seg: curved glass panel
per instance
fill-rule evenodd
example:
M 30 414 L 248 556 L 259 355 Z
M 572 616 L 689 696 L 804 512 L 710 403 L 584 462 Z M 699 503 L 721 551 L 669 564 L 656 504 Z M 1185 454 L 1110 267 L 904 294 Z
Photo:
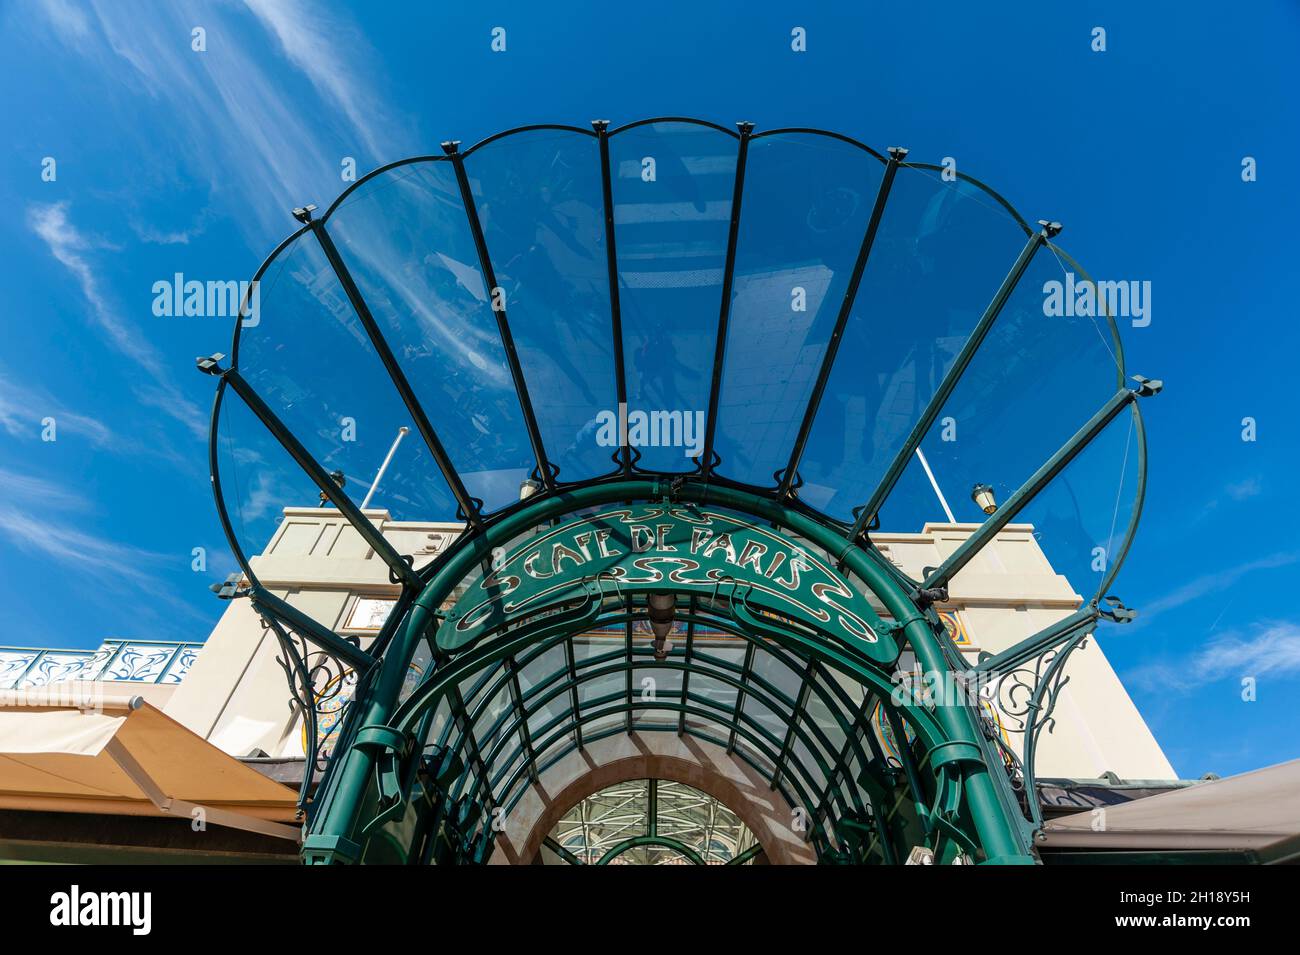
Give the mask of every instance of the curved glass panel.
M 254 575 L 265 578 L 267 561 L 300 561 L 309 557 L 334 557 L 360 561 L 374 561 L 386 574 L 386 568 L 357 530 L 332 505 L 321 502 L 319 489 L 233 390 L 227 386 L 223 394 L 217 431 L 218 465 L 222 496 L 232 532 Z M 347 590 L 284 591 L 268 582 L 286 601 L 328 630 L 340 629 L 351 600 Z
M 1028 527 L 1037 549 L 1014 544 L 1021 534 L 1005 532 L 968 565 L 971 573 L 1055 573 L 1085 602 L 1099 595 L 1098 591 L 1113 562 L 1122 558 L 1138 491 L 1137 408 L 1133 407 L 1117 416 L 1012 522 L 1012 527 Z M 960 573 L 954 583 L 961 586 Z
M 961 179 L 949 183 L 930 170 L 903 167 L 898 170 L 844 336 L 799 471 L 805 483 L 798 493 L 805 502 L 840 520 L 852 520 L 853 509 L 864 505 L 892 462 L 1028 239 L 1022 227 L 986 193 Z
M 377 473 L 402 429 L 406 429 L 368 506 L 386 508 L 395 520 L 451 519 L 456 509 L 446 483 L 418 432 L 316 238 L 308 232 L 282 253 L 260 282 L 258 314 L 241 324 L 235 358 L 239 372 L 324 470 L 343 474 L 343 490 L 358 506 L 367 498 Z M 311 507 L 317 500 L 315 492 L 309 498 L 279 503 Z
M 498 285 L 503 291 L 508 318 L 549 461 L 560 467 L 559 480 L 572 481 L 612 472 L 618 446 L 616 428 L 600 425 L 617 417 L 612 327 L 599 146 L 597 138 L 572 131 L 532 130 L 500 138 L 466 156 L 465 164 Z
M 644 125 L 610 136 L 609 145 L 628 400 L 629 438 L 641 455 L 639 465 L 645 469 L 675 472 L 694 470 L 702 448 L 703 427 L 708 408 L 735 177 L 737 139 L 717 130 L 696 124 L 665 122 Z
M 217 433 L 218 467 L 222 496 L 233 533 L 245 557 L 253 558 L 266 552 L 283 520 L 285 509 L 319 507 L 319 490 L 232 389 L 226 387 L 222 398 Z
M 990 484 L 998 501 L 1005 501 L 1086 423 L 1120 387 L 1117 349 L 1108 320 L 1084 309 L 1058 307 L 1064 289 L 1074 284 L 1050 249 L 1043 249 L 1035 256 L 919 447 L 934 479 L 932 483 L 919 456 L 915 457 L 881 510 L 881 526 L 892 531 L 919 531 L 926 520 L 946 520 L 936 485 L 958 521 L 983 521 L 984 514 L 971 498 L 975 484 Z
M 828 136 L 800 133 L 755 137 L 748 148 L 715 447 L 722 459 L 718 471 L 747 484 L 774 485 L 774 473 L 785 468 L 848 287 L 883 175 L 884 165 L 867 151 Z
M 452 162 L 422 161 L 389 170 L 362 184 L 330 214 L 327 227 L 374 317 L 386 337 L 470 494 L 483 500 L 488 511 L 518 500 L 520 484 L 537 466 L 529 441 Z

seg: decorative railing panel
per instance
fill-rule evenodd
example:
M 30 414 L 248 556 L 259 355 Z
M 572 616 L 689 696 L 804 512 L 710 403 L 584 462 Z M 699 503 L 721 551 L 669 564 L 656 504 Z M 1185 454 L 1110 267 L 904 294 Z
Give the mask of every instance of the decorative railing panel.
M 26 689 L 62 683 L 95 681 L 167 684 L 179 684 L 195 660 L 203 644 L 183 642 L 108 640 L 95 650 L 78 650 L 0 647 L 0 689 Z

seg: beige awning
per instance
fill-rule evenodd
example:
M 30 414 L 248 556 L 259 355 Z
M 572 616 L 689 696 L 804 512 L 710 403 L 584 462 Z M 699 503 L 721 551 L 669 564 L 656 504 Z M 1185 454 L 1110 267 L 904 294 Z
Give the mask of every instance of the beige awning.
M 1226 849 L 1262 850 L 1300 835 L 1300 759 L 1224 779 L 1211 781 L 1097 810 L 1091 810 L 1052 820 L 1045 826 L 1045 846 L 1108 849 Z
M 140 815 L 172 815 L 194 820 L 201 813 L 206 823 L 249 830 L 288 839 L 299 839 L 300 827 L 290 825 L 296 818 L 296 793 L 235 759 L 137 697 L 92 699 L 93 707 L 82 710 L 70 705 L 45 705 L 8 690 L 0 694 L 0 808 Z

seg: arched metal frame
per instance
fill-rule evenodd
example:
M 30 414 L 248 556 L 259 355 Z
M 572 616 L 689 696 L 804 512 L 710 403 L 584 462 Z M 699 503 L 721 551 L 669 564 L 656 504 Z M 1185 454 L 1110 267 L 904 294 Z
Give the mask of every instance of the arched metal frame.
M 1052 240 L 1060 226 L 1048 222 L 1035 232 L 1003 197 L 963 172 L 953 176 L 987 196 L 1026 234 L 1025 246 L 881 482 L 851 523 L 828 515 L 799 498 L 799 465 L 895 175 L 903 167 L 948 176 L 944 167 L 906 161 L 906 150 L 890 149 L 888 158 L 846 135 L 796 127 L 755 133 L 751 124 L 739 124 L 739 133 L 701 120 L 667 117 L 639 121 L 611 130 L 600 120 L 590 130 L 565 125 L 536 125 L 505 131 L 460 152 L 456 143 L 444 144 L 444 155 L 414 157 L 381 167 L 349 186 L 318 219 L 309 208 L 294 213 L 304 225 L 280 244 L 253 277 L 257 283 L 284 251 L 312 231 L 457 505 L 466 531 L 445 551 L 418 573 L 381 535 L 239 372 L 241 324 L 237 322 L 229 368 L 220 366 L 221 355 L 199 361 L 200 369 L 219 378 L 213 409 L 210 461 L 218 515 L 249 584 L 248 593 L 258 611 L 359 674 L 357 704 L 348 709 L 337 750 L 312 804 L 306 855 L 311 861 L 346 861 L 361 854 L 352 837 L 377 820 L 359 820 L 372 772 L 379 765 L 377 818 L 401 816 L 400 804 L 411 792 L 420 760 L 412 758 L 413 734 L 432 711 L 415 712 L 409 699 L 398 707 L 402 679 L 418 644 L 435 629 L 439 601 L 498 545 L 527 528 L 598 501 L 692 501 L 723 504 L 765 519 L 826 549 L 886 605 L 918 663 L 930 672 L 974 678 L 994 677 L 1064 645 L 1054 667 L 1104 618 L 1123 623 L 1132 614 L 1106 594 L 1131 546 L 1145 489 L 1145 435 L 1135 398 L 1159 392 L 1159 382 L 1126 388 L 1122 347 L 1113 318 L 1103 311 L 1119 389 L 1084 427 L 1039 469 L 951 558 L 920 581 L 910 580 L 883 557 L 871 539 L 872 522 L 986 337 L 1036 251 L 1046 248 L 1092 282 Z M 417 163 L 450 163 L 456 172 L 486 283 L 491 288 L 492 263 L 468 186 L 464 161 L 489 143 L 524 132 L 552 130 L 594 137 L 600 144 L 617 401 L 626 402 L 608 141 L 630 129 L 667 122 L 699 125 L 728 134 L 737 140 L 736 180 L 703 454 L 694 473 L 646 471 L 626 442 L 613 457 L 614 470 L 589 480 L 565 482 L 547 456 L 504 308 L 493 309 L 536 462 L 537 495 L 488 513 L 469 493 L 329 234 L 327 222 L 358 188 L 385 172 Z M 783 133 L 822 136 L 862 150 L 884 166 L 879 194 L 787 465 L 767 487 L 736 481 L 719 472 L 713 448 L 748 144 Z M 1137 453 L 1137 489 L 1127 531 L 1093 595 L 1078 613 L 973 668 L 966 668 L 936 625 L 931 604 L 944 598 L 947 582 L 1074 459 L 1105 426 L 1124 411 L 1131 413 Z M 249 564 L 228 513 L 219 470 L 218 427 L 229 387 L 381 558 L 402 590 L 396 607 L 372 647 L 364 651 L 263 588 Z M 1028 790 L 1023 816 L 977 709 L 940 689 L 932 705 L 897 711 L 916 735 L 929 770 L 952 785 L 939 792 L 935 820 L 968 814 L 980 854 L 994 861 L 1027 861 L 1032 832 L 1041 822 L 1033 792 L 1032 743 L 1018 783 Z M 432 686 L 478 650 L 453 658 L 442 656 L 414 699 L 433 700 Z M 1036 696 L 1030 724 L 1049 715 L 1051 701 Z M 493 731 L 501 739 L 517 728 L 517 721 Z M 557 692 L 578 693 L 573 675 Z M 830 662 L 805 658 L 809 672 Z M 683 704 L 678 727 L 684 729 L 690 708 Z M 781 752 L 801 731 L 792 726 Z M 745 730 L 732 724 L 729 743 Z M 1031 725 L 1025 739 L 1035 740 L 1039 726 Z M 304 670 L 296 656 L 290 668 Z M 536 772 L 536 752 L 527 761 Z

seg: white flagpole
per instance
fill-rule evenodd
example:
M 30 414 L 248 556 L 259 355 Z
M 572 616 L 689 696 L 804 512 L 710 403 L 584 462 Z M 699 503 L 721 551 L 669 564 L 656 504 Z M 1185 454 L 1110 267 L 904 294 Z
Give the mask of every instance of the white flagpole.
M 409 429 L 404 426 L 399 428 L 398 433 L 379 469 L 370 488 L 360 506 L 361 511 L 365 509 L 369 504 L 397 448 L 404 436 L 408 433 Z
M 915 452 L 918 457 L 936 495 L 950 523 L 956 523 L 956 520 L 941 490 L 924 454 L 918 445 Z

